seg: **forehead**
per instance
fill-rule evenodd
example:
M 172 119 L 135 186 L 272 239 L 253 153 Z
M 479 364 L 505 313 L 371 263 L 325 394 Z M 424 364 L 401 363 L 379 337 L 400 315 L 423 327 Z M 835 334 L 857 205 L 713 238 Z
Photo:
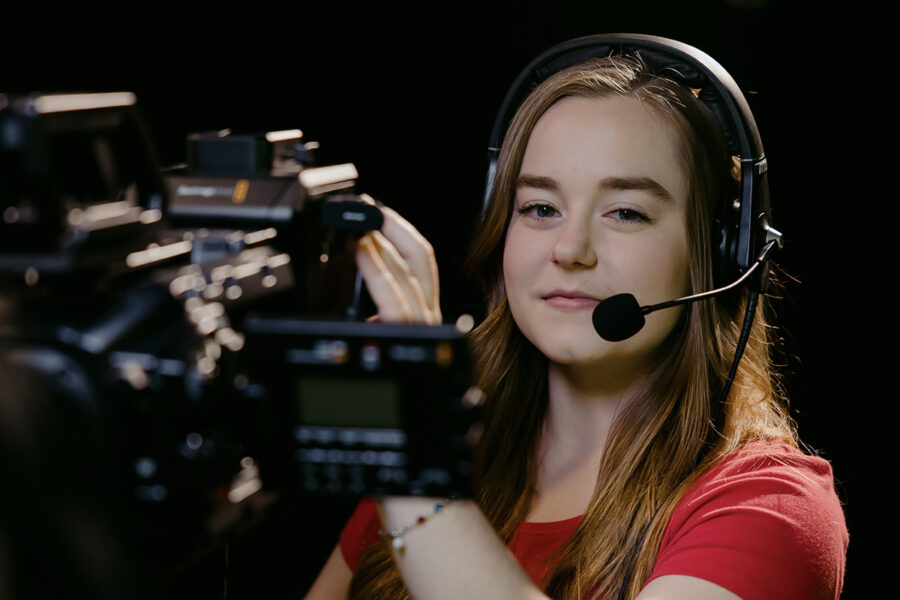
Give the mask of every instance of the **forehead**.
M 589 178 L 599 180 L 609 177 L 648 177 L 658 182 L 677 200 L 685 200 L 688 192 L 687 174 L 683 166 L 681 143 L 677 130 L 647 103 L 631 97 L 611 96 L 602 98 L 565 97 L 550 107 L 537 122 L 528 141 L 522 163 L 521 173 L 553 177 L 563 182 Z

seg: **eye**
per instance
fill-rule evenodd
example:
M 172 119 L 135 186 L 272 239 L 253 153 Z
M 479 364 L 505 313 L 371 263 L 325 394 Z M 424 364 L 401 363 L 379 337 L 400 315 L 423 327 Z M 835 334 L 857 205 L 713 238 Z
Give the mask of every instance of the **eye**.
M 518 209 L 519 214 L 532 216 L 539 219 L 545 219 L 559 215 L 559 213 L 552 205 L 540 202 L 533 202 L 525 205 Z
M 646 223 L 650 222 L 650 218 L 643 213 L 637 210 L 629 208 L 621 208 L 609 212 L 606 214 L 616 220 L 625 223 Z

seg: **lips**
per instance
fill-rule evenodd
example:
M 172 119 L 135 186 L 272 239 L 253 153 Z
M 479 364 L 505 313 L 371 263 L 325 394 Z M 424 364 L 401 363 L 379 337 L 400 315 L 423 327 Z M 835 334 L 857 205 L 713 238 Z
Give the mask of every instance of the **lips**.
M 591 310 L 599 304 L 601 299 L 577 290 L 554 290 L 541 296 L 541 299 L 549 306 L 562 310 Z

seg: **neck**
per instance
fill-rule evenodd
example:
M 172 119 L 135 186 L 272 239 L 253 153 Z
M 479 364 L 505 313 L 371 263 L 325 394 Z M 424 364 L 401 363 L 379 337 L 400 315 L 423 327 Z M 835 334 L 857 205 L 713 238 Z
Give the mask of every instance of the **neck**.
M 596 376 L 596 369 L 579 368 L 550 362 L 548 374 L 549 402 L 541 436 L 537 488 L 538 495 L 528 518 L 537 521 L 552 521 L 582 514 L 586 508 L 594 491 L 605 446 L 611 426 L 619 412 L 633 395 L 633 389 L 640 378 L 613 380 Z
M 613 421 L 620 411 L 635 394 L 644 377 L 633 374 L 624 374 L 620 371 L 617 376 L 611 377 L 599 369 L 591 367 L 566 365 L 550 362 L 548 376 L 549 405 L 544 434 L 554 440 L 568 440 L 568 444 L 576 444 L 585 451 L 589 446 L 601 451 Z

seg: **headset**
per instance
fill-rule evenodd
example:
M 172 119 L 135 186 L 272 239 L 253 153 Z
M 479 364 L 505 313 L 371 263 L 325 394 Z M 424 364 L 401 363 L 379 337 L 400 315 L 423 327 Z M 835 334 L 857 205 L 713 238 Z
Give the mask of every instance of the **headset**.
M 742 328 L 729 375 L 713 412 L 712 425 L 708 430 L 706 442 L 682 482 L 695 470 L 710 447 L 721 424 L 722 410 L 750 333 L 759 294 L 765 291 L 768 277 L 767 263 L 774 251 L 783 245 L 783 235 L 770 225 L 770 209 L 767 178 L 767 161 L 754 117 L 742 92 L 730 74 L 710 56 L 688 44 L 661 37 L 637 34 L 606 34 L 577 38 L 554 46 L 533 60 L 517 77 L 505 97 L 493 126 L 488 149 L 489 164 L 484 197 L 485 211 L 492 193 L 501 144 L 513 116 L 527 96 L 543 81 L 557 72 L 592 58 L 603 58 L 615 55 L 639 57 L 651 71 L 699 92 L 698 99 L 709 108 L 719 125 L 730 153 L 740 159 L 740 194 L 737 199 L 722 198 L 715 214 L 720 215 L 713 245 L 715 270 L 713 290 L 648 307 L 639 307 L 633 296 L 626 294 L 611 297 L 598 305 L 612 307 L 598 322 L 598 310 L 594 315 L 594 325 L 600 335 L 612 342 L 630 336 L 643 325 L 643 314 L 656 310 L 715 296 L 742 285 L 749 289 Z M 626 324 L 610 338 L 600 330 L 614 322 L 638 321 Z M 617 597 L 624 600 L 632 574 L 630 568 Z M 655 515 L 645 529 L 632 559 L 632 567 L 653 521 Z
M 488 149 L 489 164 L 483 203 L 486 208 L 492 192 L 501 143 L 514 114 L 527 96 L 544 80 L 559 71 L 592 58 L 604 58 L 614 54 L 640 57 L 651 70 L 699 92 L 698 97 L 710 110 L 717 120 L 731 154 L 740 157 L 740 195 L 733 206 L 720 206 L 715 214 L 722 215 L 714 242 L 716 271 L 714 281 L 717 287 L 730 283 L 753 267 L 766 244 L 775 241 L 780 248 L 782 235 L 770 226 L 770 210 L 767 180 L 767 161 L 754 117 L 742 92 L 730 74 L 710 56 L 687 44 L 662 37 L 636 34 L 604 34 L 577 38 L 554 46 L 533 60 L 518 76 L 504 98 L 493 126 Z M 764 292 L 767 276 L 764 264 L 756 276 L 745 283 L 753 289 Z M 732 202 L 725 197 L 721 202 Z

